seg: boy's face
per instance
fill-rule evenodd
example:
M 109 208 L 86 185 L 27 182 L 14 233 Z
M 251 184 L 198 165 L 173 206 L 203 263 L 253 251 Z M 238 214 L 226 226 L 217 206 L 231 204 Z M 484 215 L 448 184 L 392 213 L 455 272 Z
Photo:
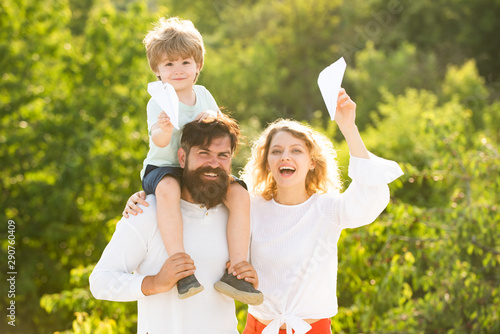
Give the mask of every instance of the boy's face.
M 181 57 L 175 60 L 164 57 L 162 61 L 159 64 L 155 74 L 160 77 L 163 83 L 168 83 L 173 86 L 177 93 L 187 92 L 191 91 L 197 76 L 200 70 L 200 65 L 197 64 L 192 57 L 185 59 Z

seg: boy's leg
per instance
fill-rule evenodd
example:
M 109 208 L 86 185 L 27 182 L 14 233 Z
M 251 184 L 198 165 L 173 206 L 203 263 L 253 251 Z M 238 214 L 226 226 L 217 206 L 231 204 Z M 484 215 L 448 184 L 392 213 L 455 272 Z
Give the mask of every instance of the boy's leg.
M 177 253 L 185 253 L 183 241 L 183 224 L 180 203 L 181 190 L 179 181 L 174 177 L 170 175 L 166 175 L 158 184 L 155 191 L 155 195 L 157 200 L 157 215 L 158 227 L 168 255 L 171 256 Z M 178 281 L 177 285 L 179 297 L 181 299 L 187 298 L 203 290 L 203 288 L 193 274 Z
M 229 210 L 229 214 L 227 226 L 227 235 L 229 255 L 231 265 L 228 271 L 231 275 L 234 270 L 234 266 L 240 262 L 248 260 L 248 255 L 250 235 L 250 200 L 249 193 L 241 186 L 237 183 L 232 183 L 230 186 L 227 199 L 225 203 Z
M 233 275 L 233 269 L 235 265 L 243 261 L 247 261 L 248 257 L 250 234 L 250 198 L 248 193 L 242 186 L 237 183 L 232 183 L 230 187 L 225 203 L 229 210 L 229 215 L 227 227 L 227 235 L 230 261 L 231 265 L 227 272 L 223 276 L 214 286 L 217 290 L 243 303 L 253 305 L 257 305 L 263 303 L 263 297 L 262 293 L 254 288 L 252 284 Z
M 179 182 L 174 176 L 166 175 L 158 184 L 156 188 L 155 194 L 157 201 L 157 218 L 159 230 L 168 255 L 171 256 L 177 253 L 185 252 L 183 242 L 183 225 L 180 207 L 180 202 L 181 190 Z

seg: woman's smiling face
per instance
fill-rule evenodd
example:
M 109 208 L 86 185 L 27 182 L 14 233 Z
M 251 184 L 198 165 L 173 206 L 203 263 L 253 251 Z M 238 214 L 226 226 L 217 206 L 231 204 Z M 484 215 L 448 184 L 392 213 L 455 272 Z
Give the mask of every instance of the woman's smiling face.
M 280 131 L 275 134 L 270 143 L 268 155 L 267 159 L 268 165 L 273 176 L 276 181 L 279 191 L 280 188 L 293 188 L 304 191 L 306 177 L 309 172 L 314 166 L 307 147 L 304 141 L 294 136 L 289 131 Z

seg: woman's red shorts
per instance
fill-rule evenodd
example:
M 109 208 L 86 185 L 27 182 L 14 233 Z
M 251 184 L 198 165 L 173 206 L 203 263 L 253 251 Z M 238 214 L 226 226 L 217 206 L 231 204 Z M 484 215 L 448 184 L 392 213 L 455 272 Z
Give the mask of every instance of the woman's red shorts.
M 263 331 L 266 326 L 257 320 L 250 314 L 247 315 L 247 320 L 245 328 L 242 334 L 259 334 Z M 331 334 L 331 320 L 328 318 L 322 319 L 312 324 L 311 323 L 312 329 L 306 333 L 308 334 Z M 280 329 L 279 334 L 286 334 L 286 329 Z

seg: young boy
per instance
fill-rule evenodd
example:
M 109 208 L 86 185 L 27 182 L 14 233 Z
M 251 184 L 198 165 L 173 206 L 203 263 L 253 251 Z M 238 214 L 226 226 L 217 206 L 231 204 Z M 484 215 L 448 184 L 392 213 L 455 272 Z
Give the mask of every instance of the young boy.
M 154 99 L 150 99 L 147 106 L 147 117 L 150 140 L 150 148 L 141 173 L 143 189 L 148 194 L 154 193 L 157 200 L 157 217 L 159 229 L 167 252 L 169 256 L 179 253 L 185 253 L 183 242 L 183 225 L 180 208 L 181 180 L 183 171 L 180 167 L 177 156 L 182 128 L 185 124 L 194 120 L 201 120 L 209 116 L 216 116 L 220 112 L 216 103 L 209 91 L 202 86 L 195 84 L 203 65 L 205 51 L 202 37 L 191 21 L 174 18 L 162 18 L 143 40 L 150 67 L 158 79 L 173 86 L 179 99 L 179 130 L 173 127 L 169 118 Z M 229 210 L 229 216 L 227 228 L 230 268 L 215 285 L 217 290 L 235 299 L 248 304 L 261 303 L 263 298 L 261 292 L 253 288 L 252 284 L 233 276 L 234 266 L 247 259 L 250 230 L 250 213 L 249 194 L 239 183 L 233 182 L 230 186 L 225 203 Z M 203 287 L 193 274 L 178 281 L 177 285 L 179 298 L 184 299 L 202 291 Z M 205 173 L 207 178 L 214 177 L 214 173 Z

